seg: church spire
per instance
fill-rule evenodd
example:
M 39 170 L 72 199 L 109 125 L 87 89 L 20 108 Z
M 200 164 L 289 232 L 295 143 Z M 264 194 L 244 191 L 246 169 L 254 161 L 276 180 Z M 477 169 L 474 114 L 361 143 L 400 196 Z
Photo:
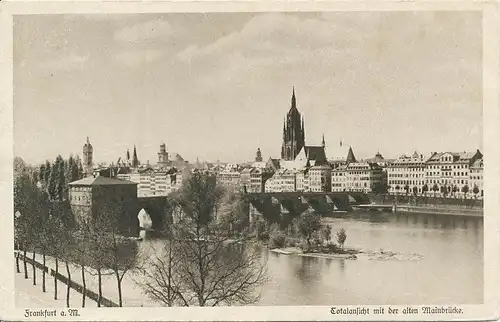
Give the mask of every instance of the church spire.
M 291 104 L 291 110 L 296 109 L 296 100 L 294 86 L 293 87 L 292 95 Z
M 324 134 L 323 133 L 322 140 L 322 146 L 324 149 L 326 145 L 325 142 Z
M 139 165 L 139 161 L 137 155 L 136 147 L 134 144 L 134 149 L 133 156 L 132 165 L 133 167 L 137 167 Z

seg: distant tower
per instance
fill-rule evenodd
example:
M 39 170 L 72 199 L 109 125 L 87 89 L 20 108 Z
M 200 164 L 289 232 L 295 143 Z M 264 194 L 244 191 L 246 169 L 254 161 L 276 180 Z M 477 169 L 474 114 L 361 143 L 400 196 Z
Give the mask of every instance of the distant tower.
M 167 165 L 169 161 L 168 156 L 168 152 L 166 151 L 166 147 L 165 143 L 162 143 L 160 146 L 160 152 L 158 152 L 158 164 L 161 165 Z
M 126 166 L 130 166 L 130 154 L 129 149 L 127 149 L 126 158 Z
M 138 167 L 140 163 L 137 156 L 137 153 L 135 145 L 134 146 L 134 150 L 133 154 L 132 167 Z
M 294 88 L 293 89 L 291 103 L 291 107 L 285 119 L 283 126 L 283 138 L 281 158 L 285 160 L 294 160 L 297 155 L 304 146 L 305 144 L 305 136 L 304 121 L 301 115 L 296 106 L 296 100 Z
M 255 161 L 257 162 L 261 162 L 263 161 L 261 153 L 260 148 L 258 148 L 256 154 L 256 155 Z
M 83 171 L 86 177 L 87 176 L 92 174 L 93 160 L 93 148 L 91 144 L 90 145 L 89 137 L 87 137 L 87 142 L 84 144 L 83 149 Z
M 324 149 L 326 145 L 325 142 L 324 133 L 322 139 L 322 146 Z

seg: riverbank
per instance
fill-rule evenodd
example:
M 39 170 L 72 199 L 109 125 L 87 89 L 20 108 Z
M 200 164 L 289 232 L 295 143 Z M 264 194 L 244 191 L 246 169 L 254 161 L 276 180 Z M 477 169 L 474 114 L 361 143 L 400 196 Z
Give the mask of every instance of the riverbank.
M 446 207 L 442 207 L 434 205 L 413 206 L 411 205 L 396 205 L 396 212 L 407 212 L 428 214 L 441 215 L 465 216 L 478 217 L 483 217 L 484 213 L 483 208 L 472 208 L 466 209 L 460 208 Z
M 382 250 L 378 251 L 372 251 L 349 248 L 344 249 L 341 253 L 332 253 L 310 252 L 303 252 L 299 247 L 288 247 L 284 248 L 280 248 L 270 249 L 271 252 L 283 255 L 288 255 L 306 257 L 331 259 L 354 260 L 360 259 L 382 261 L 411 261 L 420 260 L 424 257 L 419 254 L 405 254 Z

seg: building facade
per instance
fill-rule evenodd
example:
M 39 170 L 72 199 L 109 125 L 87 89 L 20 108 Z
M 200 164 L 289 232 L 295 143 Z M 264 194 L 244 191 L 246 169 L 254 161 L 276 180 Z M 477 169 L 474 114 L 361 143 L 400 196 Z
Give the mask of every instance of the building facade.
M 381 185 L 384 181 L 384 172 L 382 168 L 375 163 L 361 162 L 353 162 L 346 165 L 345 178 L 345 185 L 346 191 L 354 191 L 365 192 L 367 193 L 373 191 L 376 185 Z
M 127 180 L 137 184 L 137 193 L 139 197 L 158 196 L 165 196 L 181 188 L 182 184 L 183 173 L 175 168 L 163 169 L 165 168 L 154 169 L 149 167 L 144 169 L 138 169 L 129 173 L 120 174 L 116 175 L 118 179 Z
M 242 168 L 237 164 L 227 164 L 223 169 L 222 171 L 218 172 L 216 176 L 217 184 L 219 184 L 231 187 L 237 188 L 241 188 L 241 174 Z
M 402 155 L 387 166 L 388 192 L 392 194 L 421 194 L 424 188 L 426 181 L 426 161 L 423 155 L 416 152 L 411 156 Z
M 296 175 L 293 170 L 281 169 L 275 172 L 273 176 L 265 182 L 265 192 L 292 192 L 296 191 Z
M 469 177 L 469 186 L 474 196 L 475 197 L 481 199 L 484 197 L 483 184 L 483 160 L 482 158 L 474 161 L 472 165 L 470 166 Z
M 425 193 L 435 196 L 460 197 L 467 197 L 472 196 L 472 190 L 474 189 L 469 186 L 471 169 L 476 161 L 484 157 L 479 150 L 473 152 L 464 152 L 460 153 L 452 152 L 447 152 L 433 153 L 426 163 L 426 184 L 429 190 Z
M 346 165 L 339 165 L 331 170 L 331 191 L 334 192 L 341 192 L 346 190 Z
M 250 173 L 250 188 L 248 192 L 253 193 L 261 193 L 265 192 L 265 183 L 272 177 L 274 173 L 271 169 L 265 168 L 260 168 L 254 167 Z
M 332 177 L 331 175 L 332 171 L 329 165 L 320 165 L 318 166 L 314 166 L 309 169 L 309 191 L 314 192 L 330 192 L 332 185 Z
M 69 197 L 70 205 L 78 225 L 84 225 L 92 220 L 99 220 L 100 223 L 105 224 L 111 223 L 117 224 L 120 231 L 124 232 L 134 228 L 137 208 L 137 184 L 129 181 L 100 176 L 95 178 L 91 176 L 86 178 L 69 183 Z

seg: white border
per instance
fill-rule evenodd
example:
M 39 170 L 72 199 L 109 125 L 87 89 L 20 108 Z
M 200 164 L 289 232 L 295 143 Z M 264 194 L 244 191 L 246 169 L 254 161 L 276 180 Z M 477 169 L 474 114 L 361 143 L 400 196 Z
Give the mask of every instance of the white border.
M 461 316 L 443 315 L 432 315 L 334 316 L 330 314 L 330 307 L 319 306 L 287 307 L 278 306 L 270 307 L 166 308 L 107 308 L 101 309 L 79 308 L 80 316 L 71 320 L 115 320 L 132 321 L 147 320 L 151 321 L 170 320 L 351 320 L 484 320 L 497 319 L 500 305 L 498 289 L 500 226 L 500 200 L 499 196 L 500 170 L 500 151 L 499 147 L 500 129 L 499 81 L 500 37 L 498 3 L 473 1 L 399 2 L 394 1 L 360 2 L 295 1 L 287 2 L 270 1 L 226 2 L 216 1 L 194 2 L 173 1 L 169 2 L 106 2 L 90 1 L 70 2 L 58 1 L 39 3 L 41 2 L 0 2 L 0 113 L 0 211 L 0 236 L 2 243 L 0 259 L 0 320 L 24 320 L 24 309 L 16 309 L 14 305 L 14 277 L 12 203 L 12 163 L 13 155 L 12 110 L 13 106 L 12 61 L 12 16 L 17 14 L 86 13 L 144 13 L 167 12 L 219 12 L 306 11 L 364 11 L 479 10 L 483 12 L 483 127 L 485 164 L 484 185 L 485 189 L 484 248 L 484 305 L 459 305 L 465 311 Z M 59 316 L 45 320 L 68 320 Z M 393 306 L 402 310 L 405 306 Z

